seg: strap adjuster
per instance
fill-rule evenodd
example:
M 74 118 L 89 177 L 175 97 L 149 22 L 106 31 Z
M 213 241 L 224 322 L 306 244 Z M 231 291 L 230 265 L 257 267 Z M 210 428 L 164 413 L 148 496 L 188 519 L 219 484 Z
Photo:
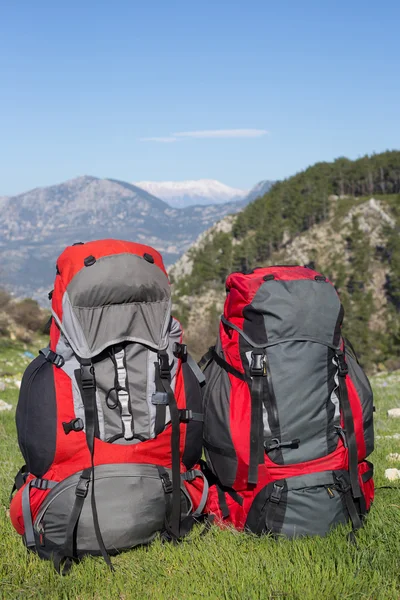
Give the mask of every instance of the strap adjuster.
M 80 498 L 86 498 L 86 497 L 88 493 L 89 481 L 91 480 L 81 476 L 75 489 L 75 495 Z
M 342 350 L 338 350 L 337 349 L 336 354 L 338 365 L 338 375 L 342 377 L 345 377 L 348 373 L 348 366 L 345 360 L 345 356 Z
M 274 484 L 273 487 L 269 500 L 274 503 L 278 504 L 280 501 L 283 490 L 283 486 L 277 485 L 279 484 Z
M 256 352 L 252 351 L 251 355 L 250 376 L 261 376 L 265 375 L 265 357 L 264 352 Z
M 90 389 L 95 387 L 94 369 L 92 365 L 81 365 L 81 380 L 82 388 L 85 389 Z
M 179 358 L 183 361 L 185 361 L 187 357 L 188 352 L 187 351 L 187 346 L 188 345 L 175 342 L 173 345 L 173 354 L 177 357 L 175 358 Z
M 181 478 L 185 481 L 190 482 L 197 478 L 198 475 L 197 475 L 195 470 L 190 470 L 186 472 L 185 473 L 181 474 Z
M 72 431 L 77 431 L 75 432 L 82 431 L 84 428 L 84 423 L 82 419 L 80 418 L 76 418 L 74 419 L 73 419 L 69 422 L 63 422 L 62 424 L 65 434 L 67 435 Z
M 61 368 L 65 363 L 64 357 L 62 355 L 58 354 L 53 351 L 48 347 L 45 348 L 40 350 L 39 353 L 43 355 L 45 357 L 46 361 L 51 363 L 58 368 Z
M 159 352 L 158 355 L 159 367 L 160 377 L 164 379 L 169 379 L 171 372 L 168 355 L 167 352 L 163 351 L 165 352 Z
M 43 491 L 48 489 L 48 481 L 47 479 L 37 478 L 31 482 L 31 486 L 36 489 Z
M 172 493 L 173 489 L 173 485 L 171 480 L 169 477 L 168 473 L 165 472 L 160 475 L 161 480 L 163 489 L 166 494 Z
M 190 422 L 193 418 L 193 411 L 189 409 L 181 409 L 180 411 L 179 409 L 179 414 L 180 422 L 186 423 Z

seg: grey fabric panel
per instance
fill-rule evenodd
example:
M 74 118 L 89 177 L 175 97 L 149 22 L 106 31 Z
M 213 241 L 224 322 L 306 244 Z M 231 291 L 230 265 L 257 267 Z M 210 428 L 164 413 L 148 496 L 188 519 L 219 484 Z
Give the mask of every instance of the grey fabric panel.
M 364 435 L 366 446 L 366 457 L 374 451 L 374 436 L 373 413 L 373 392 L 368 379 L 362 368 L 350 353 L 346 353 L 346 359 L 351 379 L 355 386 L 361 402 L 363 417 Z
M 264 315 L 265 327 L 269 343 L 279 339 L 304 336 L 319 339 L 329 344 L 333 343 L 334 333 L 340 309 L 340 302 L 337 294 L 333 286 L 326 282 L 319 282 L 312 280 L 304 280 L 288 281 L 272 280 L 264 283 L 257 292 L 251 304 L 254 309 Z
M 162 333 L 165 329 L 166 323 L 170 317 L 170 300 L 151 303 L 137 303 L 105 306 L 98 308 L 86 308 L 74 307 L 73 311 L 75 318 L 81 325 L 87 340 L 87 345 L 83 344 L 81 348 L 77 348 L 77 354 L 85 359 L 95 356 L 109 346 L 126 341 L 138 342 L 159 350 L 164 349 L 167 343 L 167 339 L 162 337 Z M 67 331 L 64 318 L 63 323 Z
M 52 313 L 61 331 L 76 354 L 82 358 L 90 358 L 90 350 L 80 323 L 76 318 L 67 293 L 65 291 L 62 301 L 62 310 L 63 308 L 62 322 L 60 322 L 57 314 L 53 311 Z
M 208 463 L 223 485 L 232 486 L 236 478 L 237 464 L 237 458 L 233 456 L 225 456 L 211 450 L 207 445 L 207 443 L 224 451 L 235 454 L 235 450 L 233 444 L 230 431 L 230 401 L 231 385 L 227 372 L 219 367 L 216 363 L 212 361 L 205 372 L 207 382 L 204 394 L 204 428 L 203 432 L 206 449 L 205 451 Z M 220 342 L 218 337 L 216 348 L 216 352 L 223 357 Z M 248 385 L 244 382 L 239 382 L 246 386 Z
M 95 470 L 95 494 L 101 532 L 105 545 L 108 550 L 129 548 L 149 542 L 153 539 L 157 532 L 163 529 L 165 516 L 165 496 L 157 469 L 154 465 L 133 464 L 99 465 Z M 41 523 L 44 527 L 45 538 L 56 544 L 63 545 L 69 516 L 75 500 L 75 488 L 81 473 L 77 473 L 60 483 L 47 497 L 35 522 L 36 532 Z M 77 537 L 77 552 L 97 550 L 98 546 L 94 530 L 89 491 L 85 500 L 78 526 Z
M 329 494 L 326 487 L 333 486 L 334 482 L 331 471 L 290 478 L 286 480 L 288 486 L 287 501 L 283 525 L 280 533 L 291 538 L 299 536 L 316 535 L 325 536 L 334 526 L 348 522 L 348 516 L 340 492 L 332 488 L 333 498 Z M 341 471 L 342 475 L 347 475 L 347 472 Z
M 328 348 L 322 345 L 311 342 L 291 342 L 274 346 L 268 349 L 268 356 L 273 384 L 276 397 L 282 443 L 289 442 L 294 439 L 300 439 L 300 444 L 298 449 L 281 448 L 284 464 L 291 464 L 310 460 L 325 456 L 328 452 L 327 433 L 328 429 L 327 418 L 327 403 L 331 401 L 328 391 L 327 376 L 327 356 Z M 338 439 L 333 422 L 329 432 L 332 438 Z M 276 450 L 269 453 L 270 460 L 275 460 Z
M 138 302 L 149 303 L 164 301 L 168 301 L 170 297 L 170 286 L 167 277 L 159 267 L 146 261 L 142 257 L 129 253 L 120 253 L 99 258 L 94 264 L 79 271 L 70 282 L 67 289 L 73 307 L 85 307 L 90 308 L 110 305 L 129 304 Z
M 63 298 L 63 321 L 59 325 L 77 355 L 83 358 L 92 358 L 109 346 L 126 341 L 134 341 L 148 345 L 156 349 L 164 349 L 167 344 L 167 333 L 170 316 L 170 287 L 166 275 L 155 265 L 149 263 L 140 257 L 128 253 L 99 258 L 94 264 L 79 271 L 69 284 Z

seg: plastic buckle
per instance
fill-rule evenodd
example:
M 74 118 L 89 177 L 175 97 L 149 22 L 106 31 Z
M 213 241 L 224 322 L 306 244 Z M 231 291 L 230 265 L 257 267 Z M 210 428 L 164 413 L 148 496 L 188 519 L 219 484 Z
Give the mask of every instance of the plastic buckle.
M 348 373 L 348 369 L 347 362 L 346 364 L 344 353 L 340 350 L 336 350 L 336 355 L 338 363 L 338 375 L 342 377 L 345 377 Z
M 179 358 L 184 361 L 187 357 L 187 346 L 188 345 L 175 342 L 173 346 L 173 354 L 178 358 Z
M 170 376 L 170 368 L 168 355 L 165 351 L 164 353 L 159 353 L 158 356 L 160 371 L 160 377 L 164 379 L 168 379 Z
M 182 473 L 182 477 L 185 481 L 190 482 L 194 480 L 197 476 L 193 469 L 183 474 Z
M 344 479 L 343 475 L 335 475 L 335 479 L 339 487 L 340 491 L 341 491 L 344 493 L 348 492 L 351 488 L 351 484 Z
M 189 409 L 182 409 L 179 411 L 180 417 L 180 422 L 186 423 L 190 422 L 193 418 L 193 411 Z
M 79 480 L 75 490 L 75 495 L 78 497 L 82 498 L 86 498 L 88 491 L 89 483 L 90 479 L 82 478 L 82 476 Z
M 172 493 L 173 489 L 173 485 L 171 480 L 170 479 L 168 474 L 166 473 L 162 473 L 164 474 L 160 475 L 162 483 L 163 488 L 165 493 L 167 494 Z
M 85 389 L 95 388 L 94 371 L 92 365 L 81 365 L 81 380 L 82 388 Z
M 76 418 L 68 422 L 63 422 L 62 424 L 65 434 L 67 435 L 72 431 L 78 432 L 84 429 L 84 423 L 82 419 L 80 418 Z
M 271 493 L 269 500 L 274 503 L 278 504 L 280 501 L 283 490 L 283 486 L 282 486 L 275 484 L 273 486 L 273 490 Z
M 54 354 L 53 364 L 58 368 L 60 368 L 65 365 L 65 361 L 63 356 L 58 354 Z
M 48 480 L 40 478 L 38 478 L 34 480 L 31 485 L 36 489 L 38 489 L 42 491 L 47 490 L 48 486 Z
M 262 353 L 256 353 L 252 352 L 251 357 L 250 375 L 253 376 L 263 376 L 264 374 L 264 354 Z

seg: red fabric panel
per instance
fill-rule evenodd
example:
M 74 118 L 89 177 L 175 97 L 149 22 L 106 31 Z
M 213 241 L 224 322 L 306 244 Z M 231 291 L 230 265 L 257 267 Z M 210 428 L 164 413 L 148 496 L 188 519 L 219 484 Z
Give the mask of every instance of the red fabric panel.
M 372 477 L 365 483 L 362 479 L 362 475 L 370 470 L 370 466 L 367 461 L 364 461 L 359 464 L 358 469 L 359 481 L 361 489 L 365 499 L 366 505 L 367 510 L 369 510 L 373 501 L 374 497 L 374 481 Z
M 82 245 L 68 246 L 58 258 L 57 265 L 65 286 L 67 286 L 72 279 L 84 266 L 84 259 L 91 255 L 98 259 L 105 256 L 114 255 L 124 253 L 130 253 L 136 255 L 141 256 L 145 253 L 149 253 L 153 256 L 155 264 L 167 275 L 160 253 L 149 246 L 132 242 L 110 239 L 96 241 L 88 242 Z

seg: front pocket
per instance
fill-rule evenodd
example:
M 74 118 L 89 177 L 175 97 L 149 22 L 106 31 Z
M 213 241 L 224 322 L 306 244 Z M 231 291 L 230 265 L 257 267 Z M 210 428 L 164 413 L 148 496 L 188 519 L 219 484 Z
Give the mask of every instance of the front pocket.
M 138 464 L 112 464 L 95 466 L 95 496 L 100 528 L 105 546 L 110 553 L 150 542 L 164 527 L 166 512 L 166 495 L 156 465 Z M 81 475 L 81 471 L 69 477 L 56 486 L 47 497 L 36 518 L 34 528 L 42 553 L 62 547 L 64 543 L 69 520 L 76 498 L 75 490 Z M 77 529 L 76 544 L 78 556 L 87 553 L 98 554 L 98 545 L 93 524 L 91 504 L 91 483 L 85 498 Z M 182 490 L 182 514 L 189 513 L 191 509 L 191 502 Z
M 340 476 L 348 482 L 348 471 L 325 471 L 279 480 L 269 484 L 258 493 L 251 506 L 246 523 L 246 528 L 254 533 L 260 534 L 264 533 L 281 534 L 290 538 L 305 536 L 325 536 L 333 527 L 348 522 L 349 517 L 342 492 L 337 487 L 336 476 Z

